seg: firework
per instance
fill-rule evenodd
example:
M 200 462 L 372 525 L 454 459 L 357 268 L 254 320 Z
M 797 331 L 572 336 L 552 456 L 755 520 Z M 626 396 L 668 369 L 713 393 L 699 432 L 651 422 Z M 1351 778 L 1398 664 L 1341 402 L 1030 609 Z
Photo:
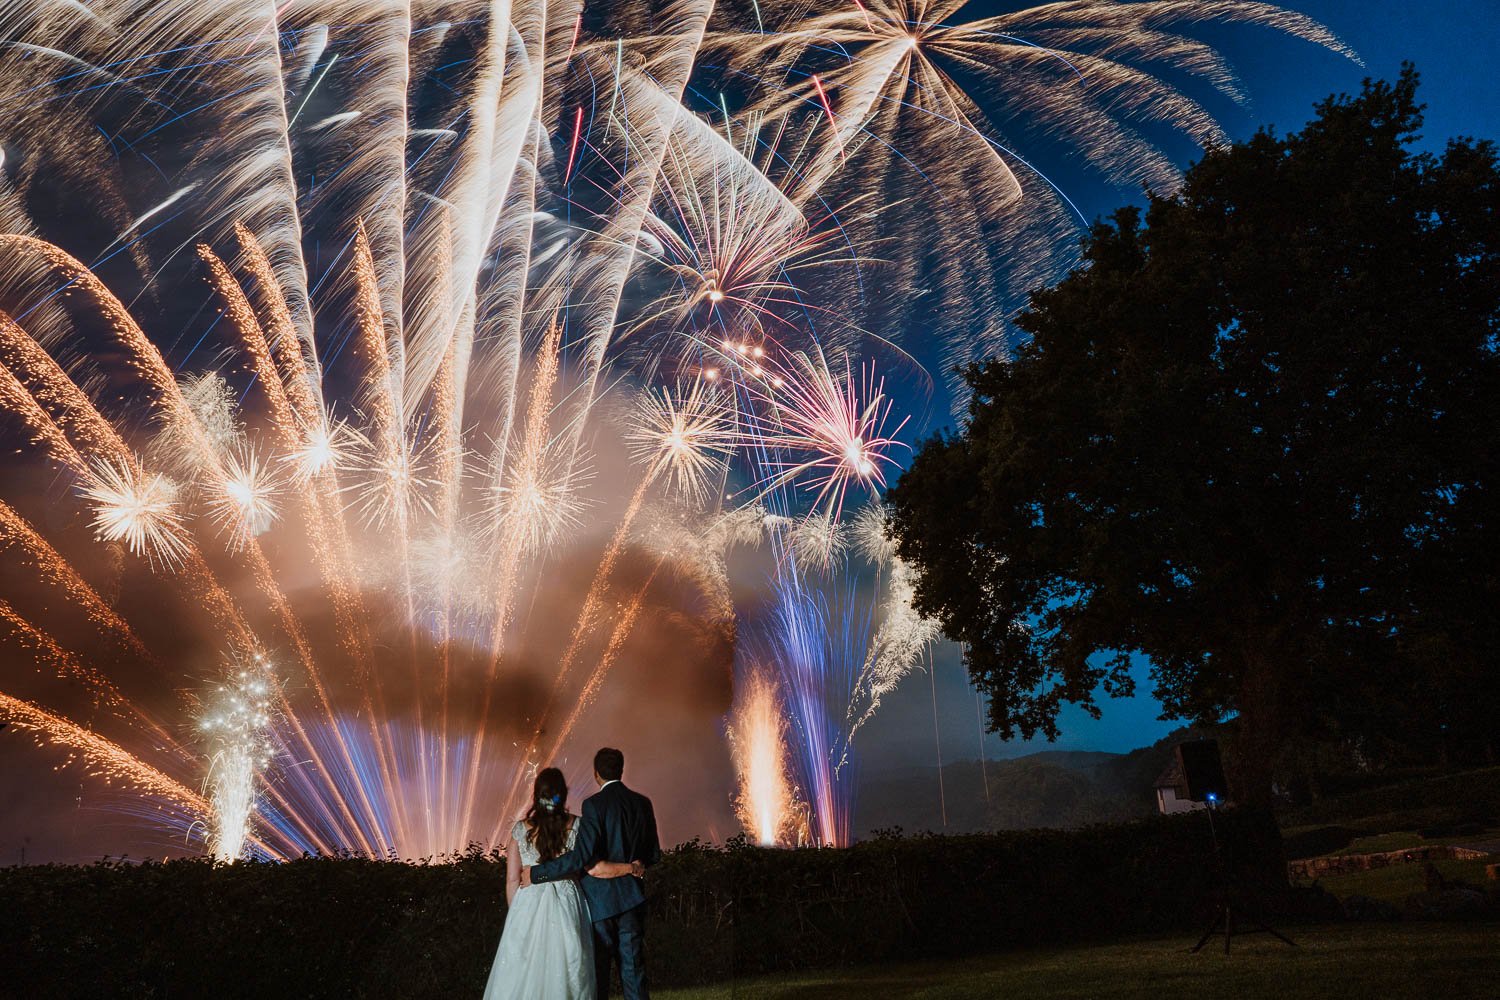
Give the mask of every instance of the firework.
M 752 668 L 738 687 L 729 732 L 737 772 L 740 778 L 740 792 L 736 800 L 736 809 L 747 832 L 762 846 L 784 846 L 795 833 L 792 828 L 798 811 L 794 789 L 791 783 L 786 739 L 788 726 L 772 675 L 767 671 Z
M 1198 98 L 1178 84 L 1185 79 L 1243 104 L 1245 91 L 1224 56 L 1189 32 L 1202 21 L 1262 25 L 1359 60 L 1357 56 L 1319 22 L 1293 11 L 1262 2 L 1167 0 L 1098 0 L 1045 4 L 968 22 L 959 21 L 964 0 L 861 0 L 812 9 L 800 4 L 759 4 L 765 30 L 730 34 L 719 41 L 725 52 L 756 66 L 768 86 L 754 107 L 774 121 L 789 117 L 815 125 L 821 152 L 789 185 L 792 202 L 801 206 L 829 197 L 830 190 L 863 188 L 849 177 L 886 177 L 911 163 L 930 192 L 885 217 L 898 235 L 918 234 L 924 250 L 882 277 L 903 287 L 915 281 L 930 294 L 923 309 L 939 308 L 955 334 L 943 344 L 956 418 L 964 412 L 959 366 L 1009 350 L 1012 332 L 993 317 L 1013 314 L 1028 290 L 1076 262 L 1070 231 L 1083 218 L 1060 187 L 1038 169 L 1027 144 L 1063 150 L 1122 189 L 1172 190 L 1179 170 L 1150 134 L 1172 129 L 1203 145 L 1223 143 L 1226 135 Z
M 247 666 L 233 669 L 211 697 L 198 723 L 209 744 L 207 781 L 213 813 L 209 848 L 214 857 L 223 862 L 239 859 L 251 832 L 251 821 L 261 773 L 270 765 L 273 751 L 270 736 L 276 682 L 262 657 Z
M 88 729 L 31 703 L 0 693 L 0 717 L 18 728 L 32 732 L 39 739 L 51 745 L 64 747 L 79 757 L 92 774 L 102 777 L 108 782 L 133 786 L 196 819 L 209 815 L 210 807 L 206 800 L 160 771 L 142 762 L 137 756 Z
M 293 480 L 300 485 L 305 485 L 322 476 L 331 474 L 350 465 L 349 435 L 342 425 L 320 423 L 298 435 L 299 444 L 283 456 L 283 460 L 290 470 Z
M 793 521 L 788 539 L 789 550 L 800 567 L 825 573 L 831 573 L 840 562 L 847 546 L 847 532 L 845 526 L 827 513 L 814 512 Z
M 80 494 L 92 505 L 94 530 L 101 540 L 124 542 L 133 553 L 146 556 L 154 563 L 170 568 L 180 564 L 189 547 L 179 506 L 179 487 L 163 475 L 137 473 L 126 467 L 99 462 L 80 488 Z
M 769 416 L 764 435 L 767 445 L 788 458 L 774 457 L 766 463 L 770 473 L 760 486 L 763 491 L 773 491 L 795 484 L 798 490 L 811 495 L 811 506 L 831 522 L 841 518 L 845 497 L 855 486 L 872 491 L 884 487 L 886 472 L 899 464 L 893 454 L 904 419 L 893 430 L 887 427 L 894 404 L 886 394 L 883 381 L 867 368 L 859 380 L 851 372 L 837 373 L 821 354 L 794 356 L 792 365 L 784 369 L 768 358 L 752 363 L 752 374 L 765 377 L 754 390 L 764 399 Z
M 801 3 L 606 5 L 586 19 L 577 4 L 450 4 L 441 11 L 375 4 L 133 0 L 103 6 L 44 0 L 0 10 L 0 79 L 0 403 L 16 472 L 0 484 L 0 554 L 19 591 L 0 595 L 0 640 L 57 676 L 59 706 L 0 696 L 7 717 L 170 809 L 174 833 L 210 820 L 211 850 L 221 858 L 351 849 L 375 855 L 437 853 L 493 838 L 521 800 L 528 767 L 567 753 L 569 734 L 642 629 L 674 627 L 660 580 L 696 580 L 711 644 L 727 645 L 745 625 L 737 751 L 746 763 L 740 804 L 758 840 L 840 842 L 849 836 L 850 738 L 931 641 L 931 626 L 910 611 L 911 573 L 873 543 L 865 514 L 845 526 L 845 507 L 879 491 L 899 461 L 905 424 L 872 355 L 959 360 L 1008 344 L 1006 299 L 1067 262 L 1064 200 L 999 133 L 1074 145 L 1110 179 L 1168 185 L 1174 172 L 1141 131 L 1163 123 L 1207 143 L 1220 137 L 1210 117 L 1166 75 L 1238 93 L 1217 53 L 1183 33 L 1199 17 L 1263 24 L 1338 49 L 1339 43 L 1309 20 L 1260 3 L 1077 2 L 951 25 L 958 5 L 879 0 L 816 11 Z M 220 641 L 235 670 L 208 706 L 208 801 L 186 790 L 203 782 L 203 761 L 171 736 L 186 729 L 131 701 L 109 671 L 148 664 L 161 691 L 205 686 L 159 619 Z M 734 608 L 730 552 L 758 539 L 775 551 L 769 615 Z M 543 621 L 529 612 L 567 558 L 596 557 L 579 600 Z M 557 655 L 537 711 L 506 700 L 513 665 L 552 643 Z M 78 685 L 109 707 L 95 731 L 68 720 Z M 79 619 L 97 656 L 60 640 Z M 645 552 L 649 572 L 625 579 L 626 550 Z M 141 593 L 171 601 L 172 614 L 144 614 Z M 993 89 L 976 100 L 955 84 L 959 75 Z M 277 681 L 255 663 L 275 650 Z M 30 481 L 62 486 L 38 502 Z
M 914 608 L 915 574 L 911 567 L 897 555 L 889 534 L 882 507 L 872 505 L 859 513 L 855 520 L 854 528 L 861 553 L 884 574 L 885 591 L 878 616 L 879 624 L 869 651 L 858 675 L 847 713 L 848 733 L 839 762 L 841 768 L 848 760 L 848 750 L 858 729 L 876 712 L 885 696 L 914 669 L 940 635 L 938 622 L 921 614 Z
M 741 688 L 758 675 L 772 685 L 787 721 L 784 733 L 787 779 L 796 788 L 794 825 L 808 828 L 791 840 L 833 846 L 849 842 L 856 770 L 836 767 L 848 734 L 845 709 L 871 641 L 874 608 L 857 573 L 811 574 L 803 571 L 794 555 L 785 549 L 784 532 L 776 525 L 769 534 L 773 550 L 778 550 L 777 569 L 771 581 L 772 604 L 767 615 L 746 623 L 741 634 L 737 679 Z M 740 769 L 738 802 L 757 801 L 756 788 L 774 779 L 758 770 Z M 736 763 L 747 764 L 759 760 L 737 751 Z
M 281 486 L 270 475 L 265 463 L 250 452 L 241 451 L 228 457 L 224 464 L 223 477 L 214 483 L 208 502 L 209 514 L 233 540 L 233 544 L 239 545 L 268 531 L 279 514 Z
M 636 460 L 648 466 L 650 476 L 663 478 L 671 489 L 699 508 L 721 490 L 729 459 L 739 441 L 733 413 L 719 393 L 700 380 L 687 389 L 648 391 L 640 396 L 628 436 Z

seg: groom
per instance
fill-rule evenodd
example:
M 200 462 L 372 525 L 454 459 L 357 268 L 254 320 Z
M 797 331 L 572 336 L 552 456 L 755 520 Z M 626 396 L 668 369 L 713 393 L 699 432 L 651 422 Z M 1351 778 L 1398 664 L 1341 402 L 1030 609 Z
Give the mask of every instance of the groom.
M 596 861 L 639 862 L 648 867 L 662 858 L 651 800 L 622 784 L 624 756 L 619 749 L 601 748 L 594 757 L 593 770 L 601 790 L 583 802 L 574 849 L 550 861 L 521 870 L 521 886 L 582 875 L 581 887 L 589 906 L 595 942 L 596 997 L 602 1000 L 608 996 L 612 963 L 618 960 L 626 1000 L 648 1000 L 644 961 L 645 896 L 640 878 L 598 879 L 585 874 Z

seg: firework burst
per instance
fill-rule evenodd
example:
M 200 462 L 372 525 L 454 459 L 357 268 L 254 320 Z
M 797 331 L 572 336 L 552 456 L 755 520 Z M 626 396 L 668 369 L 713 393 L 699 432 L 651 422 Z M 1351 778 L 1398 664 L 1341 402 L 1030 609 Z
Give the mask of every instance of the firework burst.
M 811 496 L 811 505 L 831 523 L 841 518 L 846 494 L 856 486 L 872 492 L 884 487 L 886 472 L 899 465 L 891 450 L 901 444 L 897 436 L 907 422 L 902 418 L 893 429 L 888 427 L 894 404 L 885 391 L 885 384 L 867 367 L 859 380 L 850 372 L 836 373 L 821 354 L 797 354 L 783 375 L 769 360 L 755 364 L 753 372 L 772 372 L 756 386 L 766 402 L 770 420 L 763 435 L 769 446 L 789 457 L 771 459 L 767 464 L 772 471 L 760 487 L 768 492 L 792 485 Z
M 270 529 L 280 512 L 282 487 L 270 474 L 266 464 L 251 452 L 240 450 L 225 459 L 222 476 L 211 484 L 207 505 L 210 518 L 219 524 L 235 546 L 240 546 Z
M 140 472 L 127 466 L 102 462 L 95 465 L 80 487 L 80 495 L 92 506 L 94 531 L 100 540 L 124 543 L 132 553 L 148 558 L 152 563 L 170 569 L 179 565 L 191 549 L 179 503 L 180 487 L 163 475 Z
M 699 508 L 720 491 L 732 455 L 741 441 L 734 412 L 723 395 L 701 380 L 687 388 L 650 390 L 640 395 L 627 435 L 635 459 L 649 468 L 649 476 L 663 479 L 671 490 Z

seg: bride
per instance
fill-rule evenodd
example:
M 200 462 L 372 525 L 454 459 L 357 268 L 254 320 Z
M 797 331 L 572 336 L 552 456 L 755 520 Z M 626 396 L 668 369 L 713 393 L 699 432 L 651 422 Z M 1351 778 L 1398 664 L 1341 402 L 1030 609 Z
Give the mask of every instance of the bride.
M 536 775 L 531 807 L 513 826 L 506 846 L 508 911 L 501 940 L 483 1000 L 593 1000 L 595 993 L 592 921 L 576 880 L 566 879 L 520 887 L 520 870 L 555 858 L 574 848 L 578 818 L 565 811 L 568 789 L 561 770 L 547 767 Z M 587 871 L 595 878 L 612 878 L 632 874 L 632 864 L 599 861 Z

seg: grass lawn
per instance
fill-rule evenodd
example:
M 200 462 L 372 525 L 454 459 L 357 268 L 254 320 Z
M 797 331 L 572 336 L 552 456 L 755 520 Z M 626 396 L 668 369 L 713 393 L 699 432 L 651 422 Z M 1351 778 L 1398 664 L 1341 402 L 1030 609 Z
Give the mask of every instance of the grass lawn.
M 1424 865 L 1420 863 L 1403 863 L 1365 871 L 1320 878 L 1319 885 L 1341 899 L 1353 895 L 1360 895 L 1401 905 L 1409 895 L 1423 892 L 1426 888 Z M 1445 879 L 1463 881 L 1479 887 L 1487 886 L 1486 865 L 1494 862 L 1494 858 L 1467 861 L 1453 860 L 1440 860 L 1432 863 Z M 1500 986 L 1497 986 L 1495 997 L 1500 998 Z
M 886 1000 L 985 1000 L 1010 997 L 1020 1000 L 1188 998 L 1250 1000 L 1394 1000 L 1436 998 L 1443 1000 L 1494 1000 L 1500 996 L 1500 924 L 1362 924 L 1293 929 L 1291 935 L 1301 947 L 1291 949 L 1263 935 L 1236 939 L 1230 957 L 1211 945 L 1196 956 L 1186 953 L 1191 941 L 1184 937 L 1055 950 L 1033 950 L 960 960 L 870 967 L 758 979 L 693 990 L 653 991 L 662 1000 Z

